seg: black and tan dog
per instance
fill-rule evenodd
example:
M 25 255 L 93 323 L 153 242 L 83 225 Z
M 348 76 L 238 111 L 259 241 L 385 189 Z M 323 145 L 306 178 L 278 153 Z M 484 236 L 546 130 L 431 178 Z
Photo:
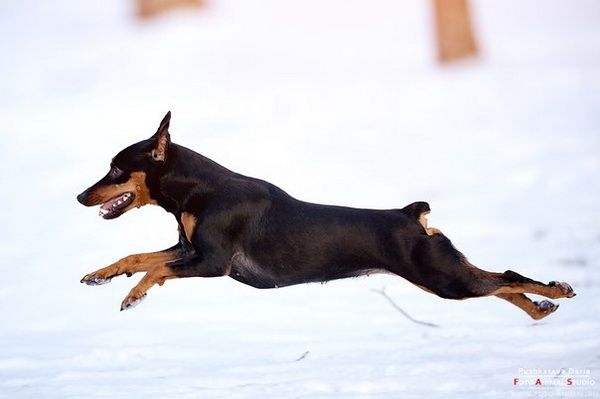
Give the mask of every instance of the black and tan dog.
M 548 301 L 534 302 L 523 294 L 530 293 L 553 298 L 569 298 L 576 295 L 568 284 L 556 282 L 545 284 L 509 271 L 502 273 L 484 271 L 472 265 L 439 230 L 427 227 L 425 216 L 431 210 L 426 202 L 416 202 L 401 209 L 375 210 L 322 205 L 304 202 L 293 198 L 277 187 L 267 182 L 235 173 L 203 156 L 170 141 L 169 129 L 170 111 L 154 135 L 123 150 L 113 160 L 108 174 L 76 198 L 86 206 L 100 205 L 100 215 L 105 219 L 114 219 L 131 209 L 148 204 L 158 205 L 174 215 L 179 225 L 179 242 L 171 248 L 153 253 L 130 255 L 111 265 L 86 275 L 81 281 L 89 285 L 103 284 L 122 274 L 147 273 L 122 302 L 121 310 L 137 304 L 154 284 L 162 285 L 167 279 L 187 277 L 212 277 L 227 276 L 257 288 L 271 288 L 310 282 L 319 282 L 362 275 L 373 272 L 387 272 L 399 275 L 416 285 L 443 298 L 460 299 L 488 296 L 498 296 L 521 308 L 535 319 L 540 319 L 555 311 L 558 306 Z

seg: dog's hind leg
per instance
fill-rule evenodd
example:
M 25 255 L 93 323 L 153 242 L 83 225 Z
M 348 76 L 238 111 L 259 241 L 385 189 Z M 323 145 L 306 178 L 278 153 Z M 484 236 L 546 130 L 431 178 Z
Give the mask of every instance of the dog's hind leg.
M 558 309 L 559 305 L 546 300 L 538 302 L 533 301 L 523 294 L 498 294 L 496 296 L 509 302 L 523 310 L 533 319 L 538 320 L 543 318 L 549 315 Z
M 565 298 L 571 298 L 576 296 L 571 286 L 565 282 L 552 281 L 547 284 L 525 277 L 513 271 L 509 270 L 497 275 L 500 275 L 499 287 L 491 295 L 506 294 L 518 294 L 529 293 L 544 296 L 552 299 Z
M 89 285 L 98 285 L 107 284 L 114 277 L 124 274 L 130 276 L 138 272 L 147 272 L 159 266 L 165 265 L 168 262 L 176 261 L 180 255 L 180 245 L 178 244 L 166 250 L 150 253 L 146 253 L 130 255 L 108 266 L 88 274 L 81 279 L 81 283 Z
M 451 243 L 443 234 L 438 233 L 430 236 L 423 236 L 416 243 L 411 252 L 410 258 L 411 262 L 388 269 L 421 287 L 443 298 L 452 299 L 463 299 L 488 296 L 497 296 L 510 302 L 524 310 L 533 318 L 540 318 L 553 312 L 556 308 L 550 301 L 544 301 L 536 304 L 527 298 L 523 293 L 531 293 L 545 296 L 551 298 L 570 298 L 576 295 L 567 283 L 552 282 L 545 284 L 520 275 L 510 270 L 503 273 L 489 272 L 478 268 L 471 264 Z

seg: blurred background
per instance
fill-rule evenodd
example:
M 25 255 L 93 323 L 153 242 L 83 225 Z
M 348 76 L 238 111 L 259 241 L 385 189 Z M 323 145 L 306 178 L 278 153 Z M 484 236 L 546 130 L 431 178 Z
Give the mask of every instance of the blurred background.
M 0 3 L 0 96 L 2 195 L 0 242 L 0 398 L 91 398 L 398 398 L 570 394 L 600 396 L 596 386 L 526 388 L 512 385 L 523 369 L 586 370 L 597 381 L 600 377 L 600 226 L 600 3 L 595 0 L 438 0 L 434 1 L 282 0 L 105 0 L 100 2 L 26 0 Z M 151 136 L 167 110 L 172 110 L 171 138 L 239 173 L 268 180 L 302 200 L 369 208 L 397 208 L 421 199 L 431 203 L 430 225 L 442 229 L 476 266 L 495 271 L 513 270 L 541 281 L 569 281 L 579 295 L 543 321 L 533 323 L 525 313 L 494 297 L 453 303 L 426 293 L 399 278 L 382 275 L 274 290 L 256 290 L 226 278 L 177 280 L 151 290 L 145 302 L 131 311 L 119 312 L 120 302 L 141 276 L 116 278 L 108 286 L 90 287 L 79 284 L 79 278 L 126 255 L 166 248 L 176 242 L 177 226 L 171 215 L 150 205 L 109 222 L 99 219 L 96 210 L 79 206 L 74 197 L 106 173 L 111 159 L 123 147 Z M 441 325 L 434 329 L 410 322 L 372 289 L 383 288 L 412 317 Z

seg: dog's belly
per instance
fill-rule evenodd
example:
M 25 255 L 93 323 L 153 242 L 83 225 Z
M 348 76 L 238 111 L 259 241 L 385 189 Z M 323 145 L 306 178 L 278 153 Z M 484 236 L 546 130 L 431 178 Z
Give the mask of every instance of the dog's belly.
M 382 273 L 390 273 L 382 268 L 374 266 L 355 267 L 332 274 L 326 272 L 327 265 L 322 265 L 322 267 L 317 269 L 312 268 L 306 269 L 293 264 L 263 265 L 243 253 L 236 253 L 232 258 L 229 276 L 238 281 L 256 288 L 277 288 L 292 285 L 313 282 L 323 282 L 335 279 L 361 276 Z
M 275 272 L 276 268 L 268 267 L 260 264 L 253 259 L 243 253 L 238 252 L 232 257 L 231 264 L 231 268 L 229 276 L 238 281 L 256 288 L 275 288 L 286 285 L 296 284 L 296 282 L 292 282 L 290 278 Z

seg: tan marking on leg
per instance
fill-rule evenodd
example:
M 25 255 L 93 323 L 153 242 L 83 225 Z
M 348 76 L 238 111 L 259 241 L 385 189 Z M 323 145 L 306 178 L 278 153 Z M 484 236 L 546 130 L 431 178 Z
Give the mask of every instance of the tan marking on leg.
M 576 295 L 572 291 L 566 292 L 559 286 L 542 285 L 530 283 L 516 283 L 512 285 L 501 287 L 490 294 L 490 295 L 507 294 L 529 293 L 544 296 L 551 299 L 566 298 L 570 298 Z
M 131 275 L 138 272 L 146 272 L 177 259 L 176 255 L 172 252 L 168 252 L 160 251 L 160 252 L 136 254 L 128 256 L 106 267 L 90 273 L 83 278 L 84 282 L 89 280 L 93 277 L 104 279 L 109 279 L 124 274 Z
M 121 311 L 127 308 L 132 304 L 142 299 L 148 290 L 157 284 L 161 287 L 166 280 L 181 277 L 175 273 L 171 268 L 165 265 L 158 266 L 148 271 L 146 275 L 141 279 L 137 285 L 132 288 L 121 304 Z
M 181 222 L 183 225 L 184 232 L 187 239 L 191 244 L 192 241 L 192 237 L 195 229 L 196 223 L 196 218 L 193 214 L 185 212 L 183 212 L 181 216 Z
M 555 311 L 558 307 L 558 304 L 553 307 L 543 308 L 541 307 L 530 299 L 524 294 L 498 294 L 496 296 L 509 302 L 518 307 L 527 313 L 531 318 L 535 320 L 539 320 L 549 315 Z

